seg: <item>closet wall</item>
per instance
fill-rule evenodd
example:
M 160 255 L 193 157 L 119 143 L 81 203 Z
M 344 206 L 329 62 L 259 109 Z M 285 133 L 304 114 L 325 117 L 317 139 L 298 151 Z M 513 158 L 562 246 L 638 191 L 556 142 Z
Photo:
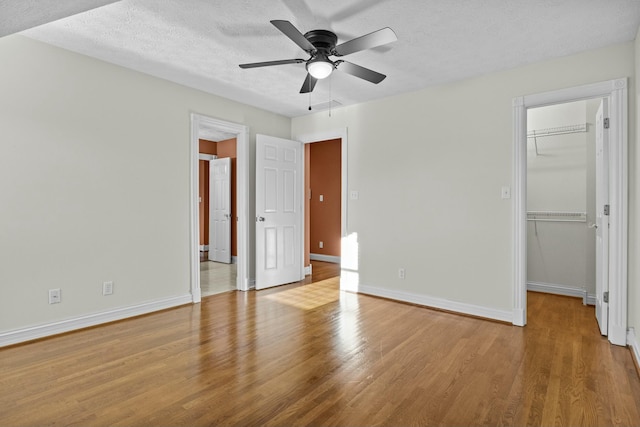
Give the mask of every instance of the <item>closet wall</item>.
M 583 296 L 585 291 L 590 295 L 595 294 L 595 230 L 587 225 L 595 222 L 595 132 L 593 125 L 599 100 L 592 100 L 551 106 L 528 110 L 527 170 L 528 252 L 527 272 L 529 288 L 531 289 Z

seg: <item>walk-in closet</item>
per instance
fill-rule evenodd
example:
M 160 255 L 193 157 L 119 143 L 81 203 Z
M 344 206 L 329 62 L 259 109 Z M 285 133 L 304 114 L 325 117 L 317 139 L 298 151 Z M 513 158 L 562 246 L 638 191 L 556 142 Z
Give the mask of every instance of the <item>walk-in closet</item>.
M 527 286 L 530 291 L 546 292 L 583 298 L 585 304 L 595 304 L 596 224 L 595 204 L 596 184 L 596 142 L 595 119 L 601 100 L 595 99 L 529 109 L 527 115 Z

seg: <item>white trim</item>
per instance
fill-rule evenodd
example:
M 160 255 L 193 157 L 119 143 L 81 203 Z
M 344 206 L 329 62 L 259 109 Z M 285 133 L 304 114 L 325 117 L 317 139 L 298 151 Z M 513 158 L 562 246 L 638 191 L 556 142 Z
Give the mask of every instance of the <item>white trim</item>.
M 201 124 L 205 124 L 209 127 L 214 127 L 222 131 L 236 135 L 237 143 L 236 174 L 237 182 L 236 191 L 237 211 L 236 215 L 237 225 L 237 248 L 238 252 L 237 259 L 237 290 L 246 291 L 250 289 L 249 266 L 251 261 L 249 253 L 249 192 L 248 188 L 249 180 L 249 126 L 230 122 L 213 118 L 196 113 L 191 113 L 191 190 L 190 197 L 191 203 L 190 222 L 190 252 L 191 266 L 190 287 L 194 303 L 201 302 L 199 258 L 199 199 L 198 193 L 199 177 L 198 169 L 199 153 L 199 130 Z
M 231 264 L 237 264 L 238 262 L 238 257 L 236 256 L 232 256 L 231 259 Z
M 217 159 L 217 156 L 215 155 L 207 154 L 203 153 L 199 153 L 199 160 L 211 161 Z
M 310 264 L 304 268 L 305 276 L 311 275 L 312 273 L 312 264 Z
M 526 282 L 526 274 L 527 257 L 526 253 L 527 241 L 526 202 L 527 171 L 526 156 L 526 145 L 520 142 L 526 140 L 526 111 L 523 97 L 513 99 L 513 110 L 514 130 L 513 139 L 514 143 L 513 152 L 513 179 L 512 204 L 513 226 L 513 249 L 514 253 L 513 260 L 514 264 L 513 275 L 513 324 L 517 326 L 525 326 L 527 317 Z
M 610 183 L 610 210 L 609 273 L 609 325 L 608 338 L 611 343 L 624 346 L 626 342 L 627 312 L 627 237 L 628 173 L 627 169 L 628 125 L 628 99 L 627 78 L 607 81 L 560 90 L 514 98 L 513 105 L 514 134 L 513 139 L 514 164 L 513 225 L 514 275 L 513 280 L 514 314 L 513 323 L 522 326 L 526 323 L 526 142 L 526 109 L 530 108 L 594 98 L 607 98 L 609 103 Z
M 153 312 L 192 303 L 192 295 L 186 293 L 186 295 L 171 297 L 149 301 L 134 305 L 86 315 L 51 323 L 0 333 L 0 347 L 15 344 L 49 336 L 120 320 Z
M 512 322 L 512 312 L 508 310 L 501 310 L 480 306 L 458 302 L 436 297 L 432 297 L 403 291 L 397 291 L 376 287 L 359 285 L 358 289 L 358 293 L 371 295 L 409 303 L 418 304 L 423 306 L 441 309 L 450 311 L 499 321 Z
M 310 255 L 310 259 L 313 260 L 326 262 L 340 264 L 342 259 L 338 256 L 334 256 L 319 254 L 315 254 L 311 253 Z
M 626 342 L 636 360 L 637 366 L 640 366 L 640 346 L 637 339 L 634 328 L 630 328 L 627 332 Z
M 582 298 L 585 305 L 595 305 L 595 294 L 588 294 L 584 288 L 578 288 L 564 285 L 529 281 L 527 284 L 527 291 L 539 292 L 574 297 Z
M 209 245 L 201 245 L 199 246 L 200 252 L 208 251 L 209 249 Z

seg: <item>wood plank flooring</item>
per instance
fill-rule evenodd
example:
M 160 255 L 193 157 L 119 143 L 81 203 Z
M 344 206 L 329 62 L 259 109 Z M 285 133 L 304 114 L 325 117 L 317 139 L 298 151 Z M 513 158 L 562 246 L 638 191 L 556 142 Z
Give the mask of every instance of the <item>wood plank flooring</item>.
M 337 277 L 308 284 L 300 283 L 257 292 L 229 292 L 205 298 L 204 302 L 0 350 L 0 426 L 81 425 L 85 426 L 216 425 L 264 426 L 325 425 L 348 426 L 463 425 L 558 425 L 577 426 L 640 425 L 640 383 L 628 349 L 610 345 L 597 331 L 592 307 L 584 307 L 579 299 L 529 292 L 529 326 L 522 328 L 432 310 L 373 297 L 339 292 Z

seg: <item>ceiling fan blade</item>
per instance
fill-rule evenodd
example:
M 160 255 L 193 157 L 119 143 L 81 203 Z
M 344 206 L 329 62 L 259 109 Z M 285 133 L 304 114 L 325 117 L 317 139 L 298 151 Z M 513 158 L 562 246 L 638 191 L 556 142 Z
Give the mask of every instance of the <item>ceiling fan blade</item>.
M 363 50 L 376 47 L 396 41 L 397 41 L 397 37 L 394 31 L 388 27 L 384 28 L 360 37 L 347 41 L 335 47 L 335 56 L 343 56 Z
M 305 51 L 310 52 L 315 51 L 315 48 L 304 36 L 291 22 L 284 20 L 273 20 L 269 21 L 284 34 Z
M 339 70 L 373 83 L 378 84 L 386 78 L 386 75 L 382 74 L 358 65 L 345 61 L 338 61 L 336 68 Z
M 279 65 L 291 64 L 298 63 L 302 63 L 306 61 L 303 59 L 290 59 L 286 60 L 281 60 L 261 62 L 244 64 L 240 64 L 239 67 L 244 69 L 261 67 Z
M 317 79 L 313 77 L 309 74 L 307 74 L 307 76 L 304 82 L 300 91 L 301 94 L 308 93 L 312 92 L 317 82 Z

